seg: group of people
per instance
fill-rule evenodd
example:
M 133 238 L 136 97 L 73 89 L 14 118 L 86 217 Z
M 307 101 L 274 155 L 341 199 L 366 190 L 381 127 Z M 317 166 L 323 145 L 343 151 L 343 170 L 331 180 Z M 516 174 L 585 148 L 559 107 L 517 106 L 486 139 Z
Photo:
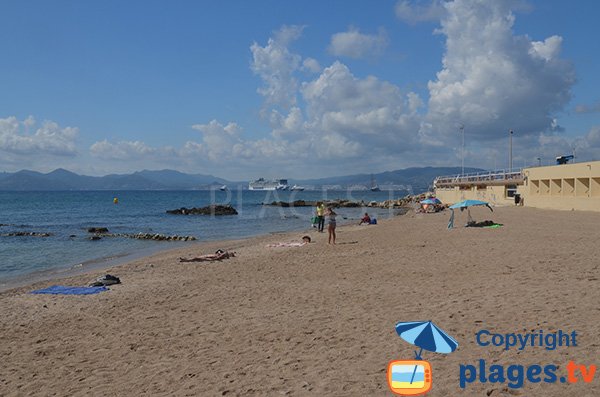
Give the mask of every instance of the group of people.
M 328 244 L 336 244 L 336 218 L 337 214 L 332 207 L 325 207 L 324 202 L 317 202 L 316 209 L 316 222 L 317 228 L 320 233 L 324 232 L 324 228 L 326 219 L 327 217 L 328 233 Z

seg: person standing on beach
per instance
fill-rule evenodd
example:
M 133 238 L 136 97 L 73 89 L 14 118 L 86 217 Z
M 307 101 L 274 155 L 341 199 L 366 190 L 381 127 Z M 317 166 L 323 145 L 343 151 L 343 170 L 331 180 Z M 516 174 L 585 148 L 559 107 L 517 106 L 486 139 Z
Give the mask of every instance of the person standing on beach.
M 316 211 L 318 227 L 318 232 L 323 232 L 324 231 L 325 217 L 324 218 L 325 212 L 325 207 L 323 203 L 324 202 L 317 202 Z
M 328 233 L 329 235 L 328 240 L 329 244 L 336 244 L 336 231 L 335 233 L 336 225 L 336 217 L 337 215 L 331 207 L 328 207 L 326 213 L 326 214 L 328 218 Z

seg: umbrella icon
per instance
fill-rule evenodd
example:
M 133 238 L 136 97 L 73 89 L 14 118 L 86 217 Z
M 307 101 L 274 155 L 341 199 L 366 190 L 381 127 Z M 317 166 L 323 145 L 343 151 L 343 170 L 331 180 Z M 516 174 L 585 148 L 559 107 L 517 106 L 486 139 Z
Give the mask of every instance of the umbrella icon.
M 430 321 L 420 321 L 418 322 L 400 322 L 396 324 L 396 331 L 401 338 L 410 343 L 420 348 L 418 354 L 415 350 L 415 360 L 422 360 L 421 355 L 423 349 L 434 352 L 447 354 L 453 352 L 458 346 L 458 342 Z M 418 366 L 415 366 L 410 383 L 412 384 Z

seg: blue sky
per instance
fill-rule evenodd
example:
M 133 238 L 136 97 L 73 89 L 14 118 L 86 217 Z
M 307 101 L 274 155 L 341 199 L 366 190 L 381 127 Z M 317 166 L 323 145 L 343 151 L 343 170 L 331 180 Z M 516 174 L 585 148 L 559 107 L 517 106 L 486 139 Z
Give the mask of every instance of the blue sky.
M 514 166 L 551 162 L 554 156 L 575 151 L 579 160 L 600 159 L 600 68 L 597 18 L 600 6 L 596 1 L 437 0 L 431 1 L 146 1 L 21 1 L 0 1 L 0 60 L 0 172 L 27 168 L 46 172 L 59 167 L 90 175 L 169 168 L 191 173 L 211 174 L 235 180 L 264 176 L 295 178 L 377 172 L 415 166 L 460 165 L 462 156 L 460 125 L 464 126 L 466 144 L 465 165 L 486 168 L 506 168 L 508 160 L 508 130 L 514 129 Z

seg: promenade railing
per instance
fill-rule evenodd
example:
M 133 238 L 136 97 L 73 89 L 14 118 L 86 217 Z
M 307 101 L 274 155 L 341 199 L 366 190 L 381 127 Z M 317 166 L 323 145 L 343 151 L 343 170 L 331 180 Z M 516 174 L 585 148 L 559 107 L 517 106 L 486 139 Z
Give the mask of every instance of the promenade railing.
M 436 177 L 434 180 L 434 187 L 450 187 L 464 185 L 498 185 L 519 184 L 523 182 L 523 175 L 520 169 L 517 171 L 501 170 L 497 170 L 473 173 L 442 176 Z

